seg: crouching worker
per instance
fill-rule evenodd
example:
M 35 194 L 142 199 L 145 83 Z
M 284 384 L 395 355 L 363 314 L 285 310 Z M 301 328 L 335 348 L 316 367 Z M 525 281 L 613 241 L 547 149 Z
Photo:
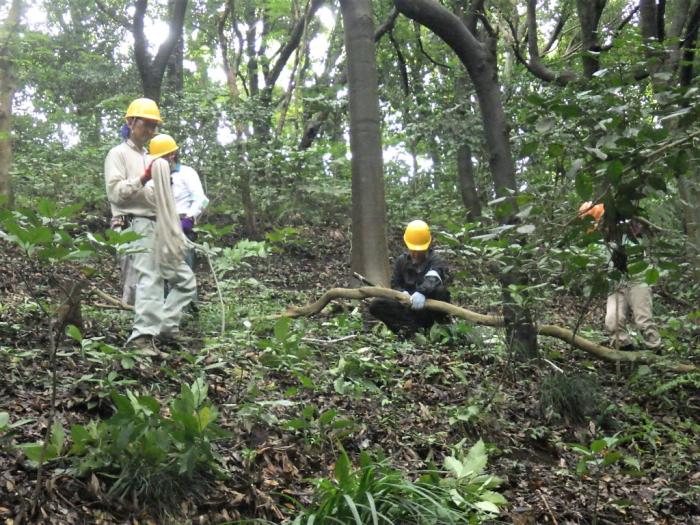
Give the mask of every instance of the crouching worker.
M 404 242 L 409 250 L 398 257 L 395 263 L 390 287 L 400 291 L 410 297 L 410 304 L 405 304 L 394 299 L 378 298 L 372 301 L 369 310 L 372 315 L 386 324 L 389 329 L 401 338 L 409 338 L 422 329 L 427 331 L 435 322 L 442 323 L 450 322 L 447 314 L 430 310 L 424 308 L 426 299 L 433 299 L 446 302 L 450 302 L 450 294 L 446 287 L 448 269 L 446 263 L 436 255 L 430 247 L 432 239 L 428 225 L 419 219 L 408 224 L 404 234 Z

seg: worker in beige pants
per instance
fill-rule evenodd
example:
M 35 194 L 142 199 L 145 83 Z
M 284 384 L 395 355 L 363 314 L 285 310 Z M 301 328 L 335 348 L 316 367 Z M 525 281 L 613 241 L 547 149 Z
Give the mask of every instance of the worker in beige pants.
M 160 355 L 155 345 L 155 338 L 168 347 L 180 346 L 179 327 L 183 309 L 194 299 L 197 284 L 194 275 L 184 260 L 184 249 L 187 245 L 176 210 L 170 183 L 170 168 L 168 162 L 157 155 L 147 156 L 144 146 L 153 136 L 161 120 L 159 108 L 153 100 L 141 98 L 130 103 L 125 116 L 128 129 L 125 141 L 110 150 L 105 160 L 105 183 L 112 216 L 140 236 L 126 247 L 136 275 L 133 330 L 126 344 L 146 356 Z M 164 279 L 172 284 L 173 291 L 164 300 Z
M 620 283 L 617 288 L 608 296 L 605 323 L 606 330 L 610 335 L 612 347 L 624 350 L 631 350 L 635 348 L 626 327 L 627 319 L 630 312 L 633 322 L 642 335 L 646 349 L 655 350 L 661 348 L 661 339 L 653 319 L 652 308 L 652 296 L 651 289 L 647 284 L 627 283 Z

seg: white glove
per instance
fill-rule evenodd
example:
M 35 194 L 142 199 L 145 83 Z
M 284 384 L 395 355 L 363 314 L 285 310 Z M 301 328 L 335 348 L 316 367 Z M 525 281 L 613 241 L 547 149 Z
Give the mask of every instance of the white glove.
M 411 296 L 411 309 L 416 310 L 420 310 L 424 307 L 426 299 L 425 295 L 419 292 L 414 292 Z

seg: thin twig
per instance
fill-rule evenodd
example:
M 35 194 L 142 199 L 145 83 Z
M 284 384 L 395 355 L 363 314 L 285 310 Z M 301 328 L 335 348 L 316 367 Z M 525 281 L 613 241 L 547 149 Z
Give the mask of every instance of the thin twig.
M 360 274 L 357 272 L 353 272 L 353 276 L 361 282 L 369 286 L 376 286 L 376 285 L 364 276 Z
M 209 253 L 205 251 L 205 254 L 207 258 L 211 272 L 212 273 L 219 298 L 221 307 L 221 336 L 223 336 L 225 332 L 225 305 L 223 297 L 217 276 Z
M 112 305 L 111 308 L 116 308 L 133 311 L 134 307 L 111 295 L 99 289 L 94 286 L 90 286 L 90 293 L 97 295 Z M 111 307 L 106 305 L 98 305 L 101 307 Z
M 548 503 L 542 492 L 538 490 L 538 493 L 544 504 L 550 516 L 553 521 L 554 525 L 558 525 L 558 523 L 553 513 L 551 508 Z
M 328 345 L 348 340 L 352 339 L 357 337 L 357 334 L 352 334 L 346 336 L 335 339 L 328 340 L 309 338 L 310 337 L 305 337 L 300 340 L 307 342 L 325 345 Z
M 23 272 L 22 278 L 29 294 L 39 306 L 43 313 L 49 320 L 49 350 L 50 354 L 49 365 L 51 380 L 51 391 L 49 412 L 44 440 L 38 462 L 36 483 L 30 507 L 30 516 L 34 516 L 38 508 L 42 490 L 43 480 L 44 463 L 55 416 L 55 411 L 57 388 L 56 355 L 58 344 L 60 340 L 60 333 L 58 341 L 55 332 L 56 326 L 61 324 L 52 322 L 50 314 L 34 292 L 34 290 L 27 280 L 26 276 Z M 29 254 L 27 254 L 32 268 L 32 274 L 38 273 Z M 65 305 L 69 302 L 72 295 L 71 293 L 65 293 L 66 300 L 61 306 Z
M 546 363 L 550 365 L 554 370 L 560 373 L 564 373 L 564 371 L 559 367 L 551 361 L 545 358 L 541 359 Z
M 125 309 L 120 306 L 112 304 L 108 304 L 95 302 L 96 303 L 85 303 L 86 305 L 91 306 L 95 308 L 108 309 L 123 310 Z

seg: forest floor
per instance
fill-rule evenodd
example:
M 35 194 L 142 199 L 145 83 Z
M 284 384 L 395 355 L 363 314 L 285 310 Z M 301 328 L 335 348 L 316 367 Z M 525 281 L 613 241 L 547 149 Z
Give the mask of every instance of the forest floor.
M 142 501 L 117 501 L 109 497 L 110 477 L 76 474 L 66 449 L 45 465 L 44 488 L 35 520 L 47 523 L 224 523 L 254 518 L 280 524 L 312 500 L 315 478 L 331 478 L 341 445 L 356 465 L 360 450 L 382 457 L 411 476 L 462 447 L 467 449 L 481 438 L 488 445 L 488 472 L 503 479 L 499 490 L 509 503 L 490 523 L 611 524 L 615 523 L 700 524 L 700 381 L 697 376 L 678 376 L 650 366 L 620 366 L 600 361 L 557 340 L 540 338 L 542 359 L 526 364 L 513 361 L 504 348 L 502 331 L 456 322 L 404 343 L 367 317 L 366 304 L 346 300 L 315 317 L 279 323 L 254 319 L 314 300 L 329 288 L 349 284 L 349 241 L 342 229 L 329 229 L 303 232 L 312 242 L 279 244 L 280 252 L 240 261 L 219 276 L 226 306 L 226 329 L 221 334 L 220 304 L 210 272 L 200 263 L 200 312 L 184 322 L 192 345 L 163 359 L 94 352 L 65 337 L 58 351 L 56 417 L 68 437 L 71 426 L 111 416 L 110 392 L 130 389 L 156 397 L 165 407 L 184 385 L 204 377 L 210 399 L 219 409 L 219 423 L 230 435 L 214 444 L 224 476 L 209 480 L 205 490 L 180 500 L 166 518 Z M 55 301 L 56 278 L 77 279 L 77 268 L 45 268 L 24 258 L 14 247 L 0 241 L 0 410 L 10 413 L 10 422 L 23 422 L 10 433 L 0 430 L 0 518 L 5 523 L 27 522 L 38 470 L 17 445 L 42 441 L 51 404 L 48 321 L 39 303 Z M 452 285 L 454 303 L 482 313 L 496 313 L 500 292 L 484 261 L 461 261 L 447 254 L 456 277 Z M 130 329 L 130 313 L 96 306 L 100 299 L 90 295 L 83 300 L 84 341 L 92 338 L 121 349 Z M 666 338 L 673 339 L 666 351 L 699 361 L 700 343 L 678 323 L 690 310 L 660 295 L 655 305 Z M 573 327 L 580 315 L 580 298 L 562 293 L 538 304 L 538 321 Z M 118 271 L 113 261 L 105 261 L 92 283 L 105 292 L 118 296 Z M 584 314 L 580 332 L 601 342 L 602 303 Z M 573 444 L 589 448 L 600 438 L 611 438 L 604 449 L 591 452 L 600 462 L 576 473 L 582 455 Z M 602 459 L 614 449 L 609 465 Z M 400 245 L 394 241 L 391 253 L 398 253 Z

